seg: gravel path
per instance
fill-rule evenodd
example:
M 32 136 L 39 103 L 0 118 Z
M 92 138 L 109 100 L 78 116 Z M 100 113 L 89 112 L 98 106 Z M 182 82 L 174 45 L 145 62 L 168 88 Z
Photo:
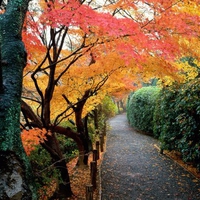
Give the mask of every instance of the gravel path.
M 146 135 L 141 134 L 133 130 L 127 123 L 126 114 L 122 114 L 115 117 L 110 120 L 111 129 L 107 135 L 106 151 L 104 157 L 101 168 L 102 191 L 101 198 L 103 200 L 181 200 L 200 200 L 200 181 L 196 179 L 186 171 L 174 162 L 165 156 L 160 154 L 154 145 L 158 145 L 158 141 Z

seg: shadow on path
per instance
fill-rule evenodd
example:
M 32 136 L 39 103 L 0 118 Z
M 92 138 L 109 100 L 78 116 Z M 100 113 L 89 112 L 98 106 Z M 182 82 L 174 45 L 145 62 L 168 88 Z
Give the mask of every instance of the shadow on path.
M 152 199 L 157 200 L 200 200 L 200 182 L 173 161 L 163 155 L 160 155 L 158 151 L 154 146 L 158 141 L 146 135 L 141 134 L 133 130 L 127 123 L 126 114 L 121 114 L 109 120 L 111 128 L 107 135 L 107 139 L 106 150 L 102 164 L 101 170 L 102 188 L 101 200 L 150 200 Z

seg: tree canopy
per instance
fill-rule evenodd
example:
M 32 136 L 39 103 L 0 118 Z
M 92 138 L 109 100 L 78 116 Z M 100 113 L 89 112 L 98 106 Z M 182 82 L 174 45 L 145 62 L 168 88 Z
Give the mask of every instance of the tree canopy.
M 103 83 L 105 89 L 104 94 L 109 93 L 114 94 L 118 91 L 124 91 L 124 88 L 134 89 L 132 82 L 140 83 L 156 76 L 160 78 L 174 80 L 183 81 L 184 77 L 182 71 L 193 71 L 193 76 L 195 76 L 195 70 L 191 70 L 191 67 L 182 64 L 179 59 L 183 57 L 190 56 L 194 57 L 198 63 L 198 49 L 190 46 L 198 43 L 198 26 L 199 22 L 198 9 L 198 3 L 187 1 L 134 1 L 77 1 L 73 0 L 64 2 L 62 1 L 56 1 L 40 2 L 36 10 L 36 4 L 32 5 L 26 21 L 24 32 L 24 39 L 29 55 L 29 60 L 28 65 L 25 70 L 24 86 L 27 90 L 32 91 L 36 88 L 40 102 L 44 104 L 45 98 L 49 96 L 49 102 L 52 101 L 52 108 L 59 101 L 62 106 L 65 101 L 62 95 L 70 96 L 69 102 L 74 104 L 87 89 L 95 90 Z M 57 107 L 57 111 L 51 112 L 55 114 L 54 119 L 61 107 Z M 96 97 L 97 102 L 91 101 L 95 104 L 102 100 L 99 95 L 99 101 Z M 30 82 L 30 75 L 32 76 L 33 82 Z M 46 113 L 46 108 L 40 112 Z

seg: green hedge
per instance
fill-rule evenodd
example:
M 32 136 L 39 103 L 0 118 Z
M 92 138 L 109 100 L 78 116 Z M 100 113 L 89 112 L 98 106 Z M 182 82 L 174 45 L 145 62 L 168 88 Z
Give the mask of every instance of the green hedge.
M 145 87 L 137 91 L 129 96 L 127 104 L 127 116 L 131 126 L 135 127 L 140 130 L 147 132 L 153 133 L 153 135 L 161 141 L 161 148 L 168 150 L 175 150 L 181 153 L 183 161 L 188 162 L 192 162 L 200 170 L 200 79 L 198 78 L 196 79 L 184 84 L 174 84 L 173 86 L 167 87 L 161 90 L 155 87 Z
M 153 115 L 156 103 L 155 105 L 155 103 L 160 90 L 158 87 L 150 86 L 148 87 L 144 87 L 136 91 L 135 93 L 131 94 L 129 98 L 128 97 L 127 108 L 127 115 L 130 125 L 140 130 L 144 131 L 148 133 L 153 133 Z
M 200 170 L 200 98 L 200 79 L 195 79 L 185 84 L 179 85 L 174 85 L 168 88 L 165 88 L 160 94 L 160 98 L 155 111 L 154 116 L 154 134 L 161 140 L 163 149 L 172 150 L 176 150 L 180 152 L 184 161 L 189 162 L 193 162 Z
M 134 93 L 133 91 L 132 93 L 130 93 L 127 99 L 126 106 L 126 110 L 127 118 L 130 125 L 130 120 L 132 113 L 130 107 L 130 101 Z

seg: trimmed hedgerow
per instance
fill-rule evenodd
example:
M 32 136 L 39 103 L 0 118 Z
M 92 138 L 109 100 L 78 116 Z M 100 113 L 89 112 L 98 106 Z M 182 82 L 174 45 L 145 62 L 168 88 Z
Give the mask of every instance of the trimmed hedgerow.
M 156 103 L 155 103 L 160 90 L 158 87 L 152 86 L 148 86 L 150 87 L 144 87 L 138 90 L 134 93 L 128 98 L 127 109 L 127 115 L 130 125 L 140 130 L 144 131 L 148 133 L 153 133 L 153 115 Z
M 175 150 L 181 153 L 183 161 L 193 163 L 200 171 L 200 78 L 196 78 L 196 79 L 184 84 L 174 84 L 170 87 L 166 87 L 161 90 L 155 87 L 145 87 L 137 91 L 129 96 L 127 104 L 127 115 L 129 123 L 134 127 L 140 130 L 151 133 L 153 132 L 154 137 L 158 138 L 161 142 L 161 148 L 168 150 Z
M 200 170 L 200 98 L 200 79 L 196 79 L 181 85 L 177 84 L 167 88 L 164 88 L 160 94 L 159 99 L 154 115 L 154 134 L 161 140 L 163 149 L 172 150 L 176 150 L 180 152 L 184 161 L 189 162 L 193 162 Z
M 128 97 L 127 99 L 126 106 L 126 112 L 128 121 L 130 124 L 130 120 L 131 114 L 132 114 L 130 110 L 131 110 L 130 107 L 130 101 L 134 93 L 135 92 L 131 92 Z

